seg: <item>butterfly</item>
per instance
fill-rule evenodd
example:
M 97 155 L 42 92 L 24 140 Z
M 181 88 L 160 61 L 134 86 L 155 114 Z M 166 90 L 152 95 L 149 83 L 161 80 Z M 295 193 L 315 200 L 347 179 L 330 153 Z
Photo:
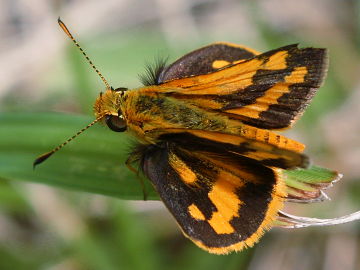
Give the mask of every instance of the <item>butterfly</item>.
M 328 54 L 326 49 L 316 48 L 299 48 L 296 44 L 261 53 L 247 47 L 225 42 L 214 43 L 191 52 L 169 65 L 160 60 L 154 68 L 148 68 L 146 76 L 142 77 L 144 86 L 136 89 L 114 88 L 110 86 L 75 40 L 63 22 L 59 19 L 60 26 L 79 48 L 106 85 L 106 90 L 99 95 L 94 104 L 95 120 L 64 143 L 35 160 L 34 166 L 44 161 L 78 135 L 96 123 L 101 122 L 116 132 L 129 132 L 138 140 L 138 144 L 130 155 L 126 163 L 131 168 L 133 163 L 138 163 L 141 171 L 150 180 L 161 199 L 176 220 L 185 236 L 210 253 L 224 254 L 254 245 L 267 230 L 276 225 L 287 227 L 301 227 L 319 224 L 319 220 L 304 219 L 281 212 L 285 201 L 308 202 L 324 199 L 326 194 L 321 190 L 342 176 L 332 171 L 327 182 L 320 185 L 301 183 L 308 188 L 297 188 L 286 183 L 288 170 L 308 170 L 309 158 L 303 154 L 304 145 L 274 131 L 291 127 L 302 114 L 326 76 L 328 64 Z M 302 182 L 294 177 L 293 181 Z

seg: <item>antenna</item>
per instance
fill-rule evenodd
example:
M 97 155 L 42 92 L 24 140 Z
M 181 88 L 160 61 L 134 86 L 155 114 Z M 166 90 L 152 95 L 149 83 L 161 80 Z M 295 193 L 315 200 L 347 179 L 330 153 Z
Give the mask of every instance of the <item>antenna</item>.
M 33 166 L 34 169 L 39 164 L 43 162 L 47 159 L 53 154 L 58 151 L 79 135 L 92 126 L 104 117 L 102 116 L 97 118 L 96 119 L 85 127 L 83 128 L 74 135 L 58 146 L 49 152 L 45 153 L 41 155 L 34 161 Z
M 70 32 L 67 27 L 62 21 L 59 16 L 58 21 L 58 23 L 62 29 L 66 34 L 73 42 L 78 48 L 84 56 L 88 62 L 95 71 L 99 76 L 102 80 L 106 86 L 107 90 L 111 88 L 107 81 L 104 77 L 92 62 L 89 58 L 85 52 L 77 42 Z

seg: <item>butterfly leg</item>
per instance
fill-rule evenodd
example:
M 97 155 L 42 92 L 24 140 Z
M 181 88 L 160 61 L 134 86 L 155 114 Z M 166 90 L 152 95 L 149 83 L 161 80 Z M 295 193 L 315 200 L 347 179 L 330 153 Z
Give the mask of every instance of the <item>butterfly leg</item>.
M 130 155 L 126 161 L 125 164 L 129 170 L 135 173 L 140 183 L 142 189 L 143 195 L 143 200 L 146 201 L 147 199 L 147 190 L 146 190 L 143 178 L 139 176 L 139 171 L 134 167 L 132 165 L 136 160 L 137 162 L 137 156 L 135 155 Z

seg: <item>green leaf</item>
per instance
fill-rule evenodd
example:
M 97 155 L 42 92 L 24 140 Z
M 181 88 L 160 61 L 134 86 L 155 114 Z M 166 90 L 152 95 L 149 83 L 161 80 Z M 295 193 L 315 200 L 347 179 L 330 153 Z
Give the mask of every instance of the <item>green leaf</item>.
M 306 169 L 301 169 L 289 170 L 285 171 L 287 177 L 286 182 L 286 184 L 290 186 L 297 187 L 297 185 L 304 184 L 310 184 L 314 185 L 319 184 L 329 184 L 339 178 L 339 174 L 335 171 L 334 171 L 324 168 L 317 166 L 311 166 L 310 168 Z
M 315 199 L 322 195 L 320 191 L 330 187 L 333 183 L 341 178 L 341 175 L 334 171 L 324 168 L 316 166 L 312 166 L 307 169 L 302 169 L 288 170 L 284 171 L 284 176 L 287 187 L 288 198 L 311 199 Z
M 125 134 L 113 132 L 99 124 L 92 127 L 52 156 L 33 170 L 32 163 L 37 156 L 52 149 L 74 134 L 94 119 L 90 117 L 77 115 L 34 113 L 10 113 L 12 114 L 0 114 L 0 179 L 28 181 L 37 182 L 69 189 L 89 192 L 116 197 L 123 199 L 143 199 L 143 193 L 140 182 L 141 177 L 145 182 L 148 199 L 157 199 L 158 197 L 151 185 L 143 176 L 134 174 L 124 164 L 133 144 Z

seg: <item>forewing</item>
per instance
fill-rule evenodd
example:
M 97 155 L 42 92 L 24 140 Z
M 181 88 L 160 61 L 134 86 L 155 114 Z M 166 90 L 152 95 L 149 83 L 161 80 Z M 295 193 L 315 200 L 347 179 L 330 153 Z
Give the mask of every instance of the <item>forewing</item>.
M 159 146 L 150 146 L 142 158 L 141 166 L 145 174 L 150 179 L 161 198 L 180 226 L 185 235 L 202 248 L 212 253 L 222 254 L 241 249 L 248 246 L 252 246 L 273 223 L 276 219 L 278 211 L 282 208 L 282 203 L 286 195 L 284 186 L 276 170 L 269 168 L 254 160 L 231 153 L 217 153 L 205 149 L 201 151 L 193 151 L 184 146 L 180 146 L 176 143 L 168 141 Z
M 245 123 L 256 127 L 268 129 L 280 129 L 289 127 L 303 111 L 321 84 L 326 73 L 328 64 L 326 49 L 309 48 L 299 49 L 296 44 L 284 47 L 261 54 L 211 73 L 169 81 L 162 84 L 165 94 L 185 101 L 210 111 L 217 111 L 227 115 L 231 118 L 240 120 Z
M 182 57 L 163 70 L 158 79 L 159 83 L 176 79 L 205 74 L 212 72 L 239 61 L 251 58 L 259 53 L 254 50 L 243 46 L 230 43 L 223 43 L 214 43 L 191 52 Z

